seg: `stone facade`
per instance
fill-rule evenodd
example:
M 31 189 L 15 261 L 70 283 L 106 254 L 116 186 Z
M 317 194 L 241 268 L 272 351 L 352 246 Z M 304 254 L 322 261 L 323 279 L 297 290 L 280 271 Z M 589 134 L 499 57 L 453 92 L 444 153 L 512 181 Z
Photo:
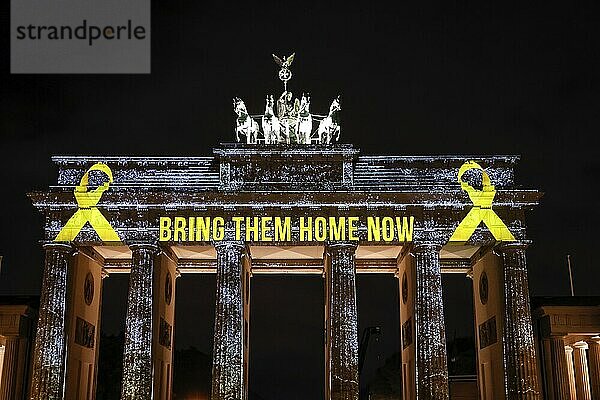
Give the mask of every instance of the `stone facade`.
M 172 351 L 167 351 L 169 332 L 173 332 L 173 305 L 166 305 L 166 290 L 175 293 L 175 275 L 190 273 L 217 273 L 212 399 L 243 399 L 247 398 L 249 283 L 253 273 L 321 273 L 326 281 L 325 366 L 327 399 L 358 400 L 358 337 L 355 274 L 369 272 L 391 273 L 399 277 L 404 399 L 449 399 L 441 281 L 441 272 L 481 275 L 477 264 L 496 251 L 497 272 L 490 271 L 490 294 L 496 307 L 477 311 L 477 323 L 486 322 L 486 351 L 494 364 L 501 356 L 503 368 L 493 368 L 479 375 L 480 385 L 489 384 L 491 398 L 541 398 L 528 301 L 525 212 L 539 203 L 539 191 L 522 189 L 514 181 L 514 168 L 519 158 L 510 156 L 477 157 L 494 186 L 493 208 L 517 240 L 512 246 L 502 246 L 482 223 L 466 243 L 447 243 L 453 232 L 474 205 L 457 180 L 458 170 L 471 156 L 364 156 L 351 145 L 258 145 L 224 144 L 214 150 L 212 157 L 54 157 L 59 170 L 57 184 L 47 191 L 31 193 L 32 204 L 45 215 L 46 260 L 40 319 L 33 363 L 32 398 L 56 399 L 93 397 L 98 348 L 89 346 L 91 337 L 98 334 L 99 309 L 94 302 L 67 307 L 72 296 L 86 300 L 86 275 L 71 270 L 86 254 L 91 261 L 85 263 L 99 292 L 103 276 L 116 272 L 130 273 L 122 399 L 171 399 Z M 166 216 L 187 220 L 191 217 L 274 216 L 414 217 L 412 237 L 401 240 L 399 236 L 378 244 L 368 240 L 364 223 L 357 225 L 358 240 L 298 242 L 299 223 L 294 219 L 291 238 L 268 242 L 232 239 L 229 225 L 222 240 L 159 241 L 159 218 Z M 112 170 L 110 185 L 83 214 L 106 220 L 121 242 L 102 243 L 92 223 L 83 225 L 75 238 L 66 244 L 53 241 L 77 210 L 86 210 L 73 195 L 74 187 L 82 188 L 82 177 L 95 163 L 102 163 Z M 90 188 L 109 185 L 101 172 L 88 175 Z M 67 334 L 79 326 L 90 337 L 74 343 Z M 86 381 L 65 377 L 65 371 L 75 371 L 88 370 Z M 84 284 L 69 288 L 66 277 L 72 274 Z M 496 342 L 490 344 L 492 330 L 490 319 L 495 316 Z M 169 272 L 171 289 L 164 289 Z M 481 179 L 475 172 L 469 179 Z

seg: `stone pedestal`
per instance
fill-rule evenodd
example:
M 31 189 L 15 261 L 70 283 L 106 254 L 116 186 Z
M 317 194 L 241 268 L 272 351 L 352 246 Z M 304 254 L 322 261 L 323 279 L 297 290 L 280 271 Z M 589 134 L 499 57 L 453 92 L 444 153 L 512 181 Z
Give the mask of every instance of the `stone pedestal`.
M 31 395 L 31 400 L 54 400 L 63 399 L 64 395 L 65 369 L 65 329 L 67 282 L 67 272 L 73 249 L 71 244 L 50 242 L 44 245 L 45 253 L 45 264 L 40 302 L 39 316 L 33 356 Z
M 499 246 L 498 249 L 503 258 L 504 280 L 504 323 L 505 329 L 504 338 L 505 377 L 507 398 L 512 400 L 529 399 L 541 399 L 539 387 L 535 347 L 531 317 L 525 251 L 527 244 L 519 242 L 509 242 Z
M 124 351 L 123 358 L 123 377 L 121 393 L 121 400 L 152 400 L 153 377 L 152 364 L 152 354 L 153 278 L 155 259 L 159 247 L 152 243 L 136 243 L 129 246 L 132 252 L 132 258 L 127 306 Z
M 564 341 L 561 336 L 551 336 L 550 341 L 551 357 L 553 385 L 554 389 L 554 397 L 557 399 L 571 399 L 569 377 L 569 373 L 566 356 Z
M 217 278 L 213 356 L 212 383 L 212 400 L 241 400 L 245 399 L 244 377 L 245 373 L 244 352 L 244 303 L 242 286 L 243 272 L 243 258 L 245 254 L 245 246 L 243 242 L 230 240 L 223 240 L 215 244 L 217 255 Z
M 578 342 L 573 345 L 574 370 L 575 372 L 575 381 L 577 400 L 591 400 L 591 394 L 588 369 L 586 352 L 587 348 L 587 344 L 583 342 Z
M 447 362 L 441 275 L 439 254 L 442 244 L 430 242 L 431 243 L 416 243 L 413 250 L 416 266 L 415 326 L 416 339 L 417 385 L 417 399 L 422 400 L 441 400 L 449 398 Z
M 355 253 L 357 245 L 351 242 L 329 242 L 326 247 L 326 314 L 326 398 L 333 400 L 358 400 L 359 393 L 358 374 L 358 322 L 357 317 Z

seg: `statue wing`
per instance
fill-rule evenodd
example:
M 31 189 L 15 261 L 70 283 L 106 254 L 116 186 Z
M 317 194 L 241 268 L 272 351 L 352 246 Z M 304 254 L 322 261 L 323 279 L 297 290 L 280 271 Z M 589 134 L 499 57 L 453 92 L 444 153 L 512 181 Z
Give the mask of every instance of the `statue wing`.
M 294 59 L 295 53 L 292 53 L 286 60 L 287 67 L 289 68 L 291 65 Z
M 282 67 L 283 63 L 283 60 L 274 54 L 272 54 L 273 57 L 275 62 L 276 62 L 279 67 Z

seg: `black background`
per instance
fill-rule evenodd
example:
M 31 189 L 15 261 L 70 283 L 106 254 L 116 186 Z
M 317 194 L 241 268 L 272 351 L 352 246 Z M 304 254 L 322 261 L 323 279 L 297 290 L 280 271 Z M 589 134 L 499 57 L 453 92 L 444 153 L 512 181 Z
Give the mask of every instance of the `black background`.
M 595 244 L 598 222 L 597 184 L 600 171 L 596 137 L 599 133 L 599 15 L 588 2 L 454 2 L 414 4 L 363 2 L 359 5 L 298 2 L 291 4 L 276 3 L 152 2 L 152 73 L 148 75 L 9 75 L 9 2 L 2 3 L 0 25 L 2 51 L 0 59 L 0 164 L 1 202 L 0 255 L 4 255 L 0 280 L 0 294 L 39 294 L 42 265 L 42 220 L 26 196 L 27 191 L 46 188 L 56 181 L 56 169 L 50 160 L 50 155 L 210 155 L 213 146 L 233 139 L 232 97 L 241 96 L 252 113 L 262 112 L 265 94 L 279 95 L 282 87 L 270 54 L 287 55 L 296 52 L 290 89 L 296 94 L 311 92 L 312 112 L 326 112 L 332 97 L 342 94 L 342 141 L 355 144 L 365 154 L 520 154 L 517 179 L 524 188 L 536 188 L 546 193 L 539 208 L 529 214 L 528 226 L 533 245 L 528 252 L 530 288 L 532 295 L 569 295 L 566 253 L 573 255 L 575 293 L 579 295 L 599 294 Z M 252 389 L 266 398 L 314 398 L 322 394 L 322 282 L 308 278 L 280 278 L 257 279 L 253 285 Z M 384 332 L 367 361 L 367 375 L 398 349 L 396 280 L 365 277 L 359 279 L 361 329 L 371 324 L 382 325 Z M 209 353 L 214 295 L 214 278 L 185 276 L 178 281 L 176 346 L 195 346 Z M 448 335 L 473 335 L 468 316 L 465 320 L 465 307 L 470 307 L 470 283 L 445 278 Z M 127 280 L 109 277 L 105 294 L 104 330 L 111 333 L 121 330 Z

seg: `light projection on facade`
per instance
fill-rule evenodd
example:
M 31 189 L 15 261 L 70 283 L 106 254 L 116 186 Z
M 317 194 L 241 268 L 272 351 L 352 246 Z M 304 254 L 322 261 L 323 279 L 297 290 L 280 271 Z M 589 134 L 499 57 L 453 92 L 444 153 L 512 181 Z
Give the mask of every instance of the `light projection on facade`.
M 461 156 L 367 156 L 349 144 L 339 143 L 339 100 L 334 100 L 328 117 L 304 113 L 311 97 L 293 101 L 288 87 L 293 56 L 279 60 L 285 95 L 279 104 L 269 95 L 264 116 L 250 116 L 240 99 L 236 100 L 236 130 L 232 134 L 240 143 L 222 143 L 208 156 L 172 157 L 64 156 L 52 158 L 59 168 L 57 184 L 47 191 L 30 193 L 31 202 L 45 216 L 45 263 L 39 322 L 33 358 L 32 399 L 72 399 L 94 391 L 100 302 L 96 296 L 83 302 L 89 272 L 95 282 L 94 292 L 101 293 L 102 280 L 114 273 L 130 273 L 121 399 L 170 399 L 172 382 L 172 345 L 177 277 L 192 273 L 217 274 L 212 391 L 212 400 L 246 400 L 248 387 L 250 277 L 263 273 L 314 273 L 323 277 L 325 289 L 325 400 L 358 400 L 358 309 L 356 301 L 356 273 L 390 273 L 398 277 L 402 371 L 403 399 L 449 399 L 441 273 L 452 272 L 478 277 L 486 273 L 485 302 L 475 307 L 476 332 L 485 332 L 485 337 L 477 337 L 479 384 L 497 399 L 535 399 L 540 398 L 531 321 L 525 250 L 530 242 L 526 234 L 525 213 L 539 203 L 540 191 L 518 187 L 513 179 L 518 156 L 465 157 Z M 77 317 L 86 322 L 86 332 L 95 332 L 96 340 L 86 340 L 87 348 L 72 341 Z M 480 300 L 480 286 L 473 285 L 474 297 Z M 68 275 L 80 284 L 67 286 Z M 471 181 L 478 173 L 481 185 Z

